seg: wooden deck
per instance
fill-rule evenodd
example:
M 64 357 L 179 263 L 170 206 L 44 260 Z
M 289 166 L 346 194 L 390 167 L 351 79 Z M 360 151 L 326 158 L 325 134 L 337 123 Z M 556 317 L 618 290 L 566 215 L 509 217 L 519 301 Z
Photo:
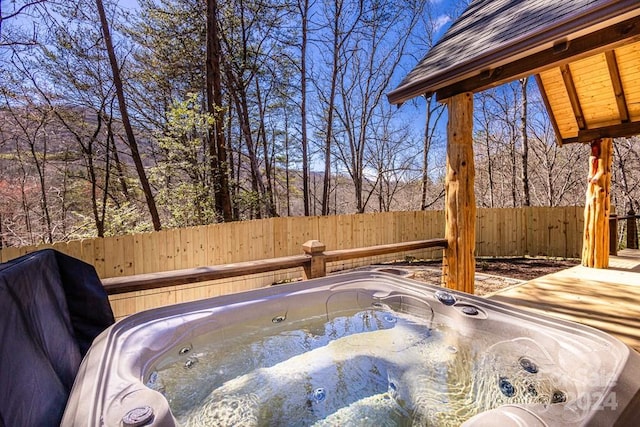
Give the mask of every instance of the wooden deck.
M 578 266 L 502 290 L 491 295 L 491 299 L 588 325 L 614 335 L 631 347 L 640 352 L 640 250 L 624 250 L 611 257 L 609 269 L 601 270 Z

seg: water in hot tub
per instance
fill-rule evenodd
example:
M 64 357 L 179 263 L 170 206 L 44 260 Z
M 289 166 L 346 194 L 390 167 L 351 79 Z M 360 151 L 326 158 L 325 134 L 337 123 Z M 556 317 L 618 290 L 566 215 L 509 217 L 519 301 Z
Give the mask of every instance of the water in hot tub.
M 331 426 L 340 425 L 385 426 L 416 425 L 455 426 L 479 412 L 510 403 L 549 405 L 566 400 L 566 392 L 576 388 L 540 345 L 525 337 L 505 341 L 490 333 L 475 328 L 469 337 L 437 319 L 426 319 L 398 312 L 379 304 L 367 310 L 340 314 L 328 319 L 326 315 L 294 323 L 280 322 L 277 317 L 267 329 L 245 331 L 221 330 L 207 339 L 207 344 L 186 344 L 177 351 L 178 355 L 157 363 L 153 371 L 147 375 L 147 385 L 165 395 L 176 418 L 181 426 Z

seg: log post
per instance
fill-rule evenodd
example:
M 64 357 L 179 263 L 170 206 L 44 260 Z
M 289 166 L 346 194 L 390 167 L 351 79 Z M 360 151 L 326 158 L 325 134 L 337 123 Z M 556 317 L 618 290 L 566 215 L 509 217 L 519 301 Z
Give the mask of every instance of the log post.
M 463 93 L 447 99 L 448 110 L 446 175 L 445 188 L 445 219 L 446 223 L 445 236 L 449 246 L 444 250 L 443 269 L 443 280 L 445 287 L 474 294 L 475 260 L 475 232 L 476 208 L 474 190 L 474 181 L 475 175 L 473 145 L 473 93 Z
M 304 280 L 327 276 L 326 275 L 326 262 L 324 252 L 326 248 L 326 245 L 317 240 L 309 240 L 302 245 L 304 252 L 311 257 L 310 263 L 304 267 Z
M 582 265 L 594 268 L 607 268 L 609 264 L 609 254 L 610 232 L 609 227 L 611 171 L 613 153 L 612 138 L 605 138 L 591 141 L 591 154 L 589 158 L 589 167 L 584 216 L 584 228 L 582 258 Z

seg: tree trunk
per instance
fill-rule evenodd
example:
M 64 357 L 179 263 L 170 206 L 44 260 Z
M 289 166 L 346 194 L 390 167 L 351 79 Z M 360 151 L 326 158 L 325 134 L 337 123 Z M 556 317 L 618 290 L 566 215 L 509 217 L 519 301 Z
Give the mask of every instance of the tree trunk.
M 126 179 L 124 168 L 119 156 L 117 147 L 115 142 L 115 138 L 111 139 L 112 144 L 112 148 L 114 155 L 114 160 L 116 168 L 116 171 L 118 175 L 118 181 L 120 185 L 121 190 L 127 202 L 131 200 Z
M 156 231 L 161 230 L 161 223 L 150 184 L 146 175 L 133 130 L 129 119 L 122 81 L 119 68 L 116 57 L 102 0 L 96 0 L 99 17 L 111 68 L 117 97 L 122 120 L 131 154 L 134 162 L 152 220 L 153 226 Z
M 104 236 L 105 229 L 107 204 L 109 194 L 110 183 L 111 169 L 111 159 L 110 140 L 113 140 L 112 125 L 112 117 L 110 117 L 109 122 L 107 128 L 108 129 L 107 140 L 105 144 L 105 162 L 104 183 L 102 191 L 101 210 L 101 216 L 102 232 Z
M 307 46 L 308 19 L 309 7 L 309 0 L 303 0 L 301 6 L 301 25 L 302 23 L 301 35 L 302 39 L 301 44 L 301 62 L 300 66 L 301 80 L 301 103 L 300 107 L 301 113 L 301 138 L 302 160 L 303 196 L 304 212 L 304 216 L 310 216 L 310 210 L 309 168 L 308 149 L 307 126 L 307 110 L 306 106 L 307 92 L 307 68 L 306 64 Z
M 489 207 L 492 208 L 495 206 L 495 188 L 493 164 L 493 157 L 491 149 L 491 136 L 490 124 L 491 120 L 488 112 L 486 99 L 485 97 L 481 103 L 483 122 L 484 147 L 483 148 L 486 154 L 485 166 L 486 168 L 489 191 Z
M 93 216 L 97 234 L 98 237 L 104 237 L 104 215 L 100 215 L 98 203 L 98 187 L 96 169 L 94 162 L 94 155 L 93 144 L 101 131 L 103 115 L 101 110 L 96 115 L 96 128 L 91 138 L 84 144 L 82 144 L 80 136 L 75 136 L 82 147 L 82 148 L 86 157 L 86 165 L 87 173 L 91 186 L 91 203 Z M 108 147 L 108 139 L 105 147 Z M 105 173 L 108 169 L 105 165 Z
M 627 219 L 627 249 L 638 249 L 638 236 L 637 221 L 635 217 L 635 212 L 632 207 L 627 213 L 627 217 L 628 216 L 633 218 Z
M 426 210 L 426 199 L 429 179 L 428 174 L 428 160 L 431 144 L 430 124 L 432 113 L 431 105 L 432 95 L 425 96 L 426 104 L 425 127 L 424 131 L 422 168 L 421 205 L 421 210 Z
M 265 195 L 265 188 L 260 171 L 256 152 L 250 127 L 249 108 L 246 95 L 244 88 L 238 89 L 237 85 L 232 94 L 236 105 L 242 136 L 247 147 L 247 152 L 249 159 L 252 189 L 260 199 Z M 256 219 L 262 218 L 262 213 L 261 204 L 255 206 Z
M 333 134 L 333 122 L 338 75 L 339 71 L 340 27 L 340 11 L 336 10 L 334 17 L 332 32 L 333 37 L 332 54 L 332 68 L 330 90 L 328 101 L 325 136 L 324 152 L 325 158 L 325 165 L 322 200 L 322 215 L 329 215 L 330 211 L 329 204 L 330 188 L 331 166 L 331 149 Z
M 238 161 L 235 165 L 234 158 L 233 146 L 229 145 L 230 152 L 228 156 L 229 162 L 229 174 L 232 179 L 230 185 L 229 185 L 230 201 L 238 198 L 238 185 L 240 177 L 240 171 L 241 167 L 240 162 L 240 156 L 238 156 Z M 233 110 L 230 106 L 227 117 L 226 134 L 226 140 L 230 144 L 232 140 L 232 128 L 233 119 L 232 114 Z M 232 211 L 232 220 L 237 221 L 240 219 L 239 207 L 237 203 L 231 203 Z M 229 94 L 228 104 L 231 106 L 233 102 L 233 97 Z
M 475 178 L 473 147 L 473 93 L 462 93 L 447 100 L 449 119 L 447 130 L 448 139 L 447 144 L 447 169 L 445 185 L 446 192 L 445 201 L 445 218 L 446 224 L 445 237 L 448 243 L 443 262 L 443 277 L 446 287 L 473 294 L 474 290 L 475 260 L 475 231 L 476 209 L 474 190 L 474 176 Z
M 331 145 L 332 131 L 333 109 L 334 107 L 333 102 L 335 91 L 335 87 L 332 83 L 332 93 L 330 101 L 328 115 L 324 149 L 325 161 L 323 187 L 322 208 L 321 215 L 329 215 L 329 206 L 331 166 Z
M 609 263 L 609 226 L 611 170 L 613 151 L 611 138 L 594 140 L 591 144 L 591 154 L 589 158 L 589 168 L 584 217 L 584 227 L 582 261 L 582 265 L 595 268 L 607 268 Z
M 30 217 L 30 210 L 28 201 L 27 196 L 26 186 L 27 180 L 28 175 L 25 166 L 25 162 L 22 157 L 20 145 L 17 139 L 15 141 L 15 151 L 20 167 L 21 174 L 20 175 L 20 183 L 21 205 L 22 210 L 24 215 L 24 219 L 26 231 L 26 233 L 29 237 L 29 244 L 35 244 L 33 237 L 31 222 Z
M 217 18 L 218 11 L 217 0 L 207 0 L 207 53 L 206 76 L 207 106 L 208 113 L 214 118 L 213 130 L 209 132 L 209 153 L 214 192 L 216 212 L 226 222 L 233 220 L 232 207 L 228 176 L 227 157 L 227 144 L 224 132 L 224 110 L 222 106 L 222 80 L 220 64 L 221 52 L 220 40 L 218 31 Z
M 429 156 L 437 127 L 440 120 L 445 110 L 444 105 L 437 103 L 432 107 L 433 96 L 425 97 L 426 103 L 426 113 L 425 122 L 423 154 L 422 163 L 422 181 L 421 190 L 422 194 L 421 199 L 421 210 L 426 210 L 436 202 L 441 196 L 441 195 L 427 202 L 427 196 L 429 185 Z
M 47 152 L 46 145 L 46 137 L 45 139 L 44 148 L 42 154 L 42 160 L 38 160 L 38 154 L 35 149 L 35 140 L 36 136 L 34 134 L 34 139 L 33 143 L 30 143 L 31 152 L 38 176 L 40 193 L 40 206 L 47 239 L 46 239 L 45 243 L 53 243 L 52 226 L 47 196 L 46 181 L 45 172 Z
M 290 148 L 289 137 L 289 118 L 287 109 L 285 109 L 284 114 L 284 121 L 285 119 L 284 127 L 285 137 L 284 141 L 285 159 L 285 180 L 286 204 L 287 216 L 291 216 L 291 203 L 290 181 L 289 152 Z M 304 215 L 308 217 L 308 212 Z M 307 209 L 308 211 L 308 204 Z
M 272 182 L 272 167 L 271 156 L 269 152 L 269 146 L 266 133 L 264 105 L 261 95 L 260 87 L 258 79 L 256 79 L 256 102 L 258 107 L 259 119 L 259 138 L 260 138 L 263 151 L 264 161 L 264 167 L 266 183 L 266 191 L 265 198 L 267 214 L 268 217 L 276 217 L 276 210 L 274 200 L 274 194 Z
M 616 157 L 617 161 L 617 169 L 620 173 L 622 180 L 622 188 L 626 199 L 625 206 L 626 210 L 631 209 L 629 210 L 633 211 L 633 198 L 631 189 L 629 184 L 629 180 L 627 176 L 627 170 L 626 160 L 624 155 L 619 148 L 619 144 L 614 144 L 614 153 Z
M 512 207 L 516 208 L 518 204 L 518 196 L 517 173 L 517 153 L 516 144 L 515 133 L 511 133 L 511 141 L 510 145 L 511 153 L 511 189 Z
M 523 206 L 530 206 L 530 190 L 528 174 L 528 135 L 527 131 L 528 117 L 528 107 L 527 88 L 528 78 L 524 78 L 520 80 L 522 92 L 521 115 L 521 126 L 520 130 L 522 141 L 522 173 L 521 177 L 523 188 Z

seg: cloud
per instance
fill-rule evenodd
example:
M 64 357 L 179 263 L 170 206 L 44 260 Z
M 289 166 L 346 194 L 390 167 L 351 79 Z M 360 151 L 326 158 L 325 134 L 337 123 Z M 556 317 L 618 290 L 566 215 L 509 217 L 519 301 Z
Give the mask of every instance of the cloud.
M 439 16 L 434 20 L 433 26 L 435 33 L 439 32 L 442 28 L 450 22 L 451 22 L 451 17 L 447 15 L 444 14 Z

